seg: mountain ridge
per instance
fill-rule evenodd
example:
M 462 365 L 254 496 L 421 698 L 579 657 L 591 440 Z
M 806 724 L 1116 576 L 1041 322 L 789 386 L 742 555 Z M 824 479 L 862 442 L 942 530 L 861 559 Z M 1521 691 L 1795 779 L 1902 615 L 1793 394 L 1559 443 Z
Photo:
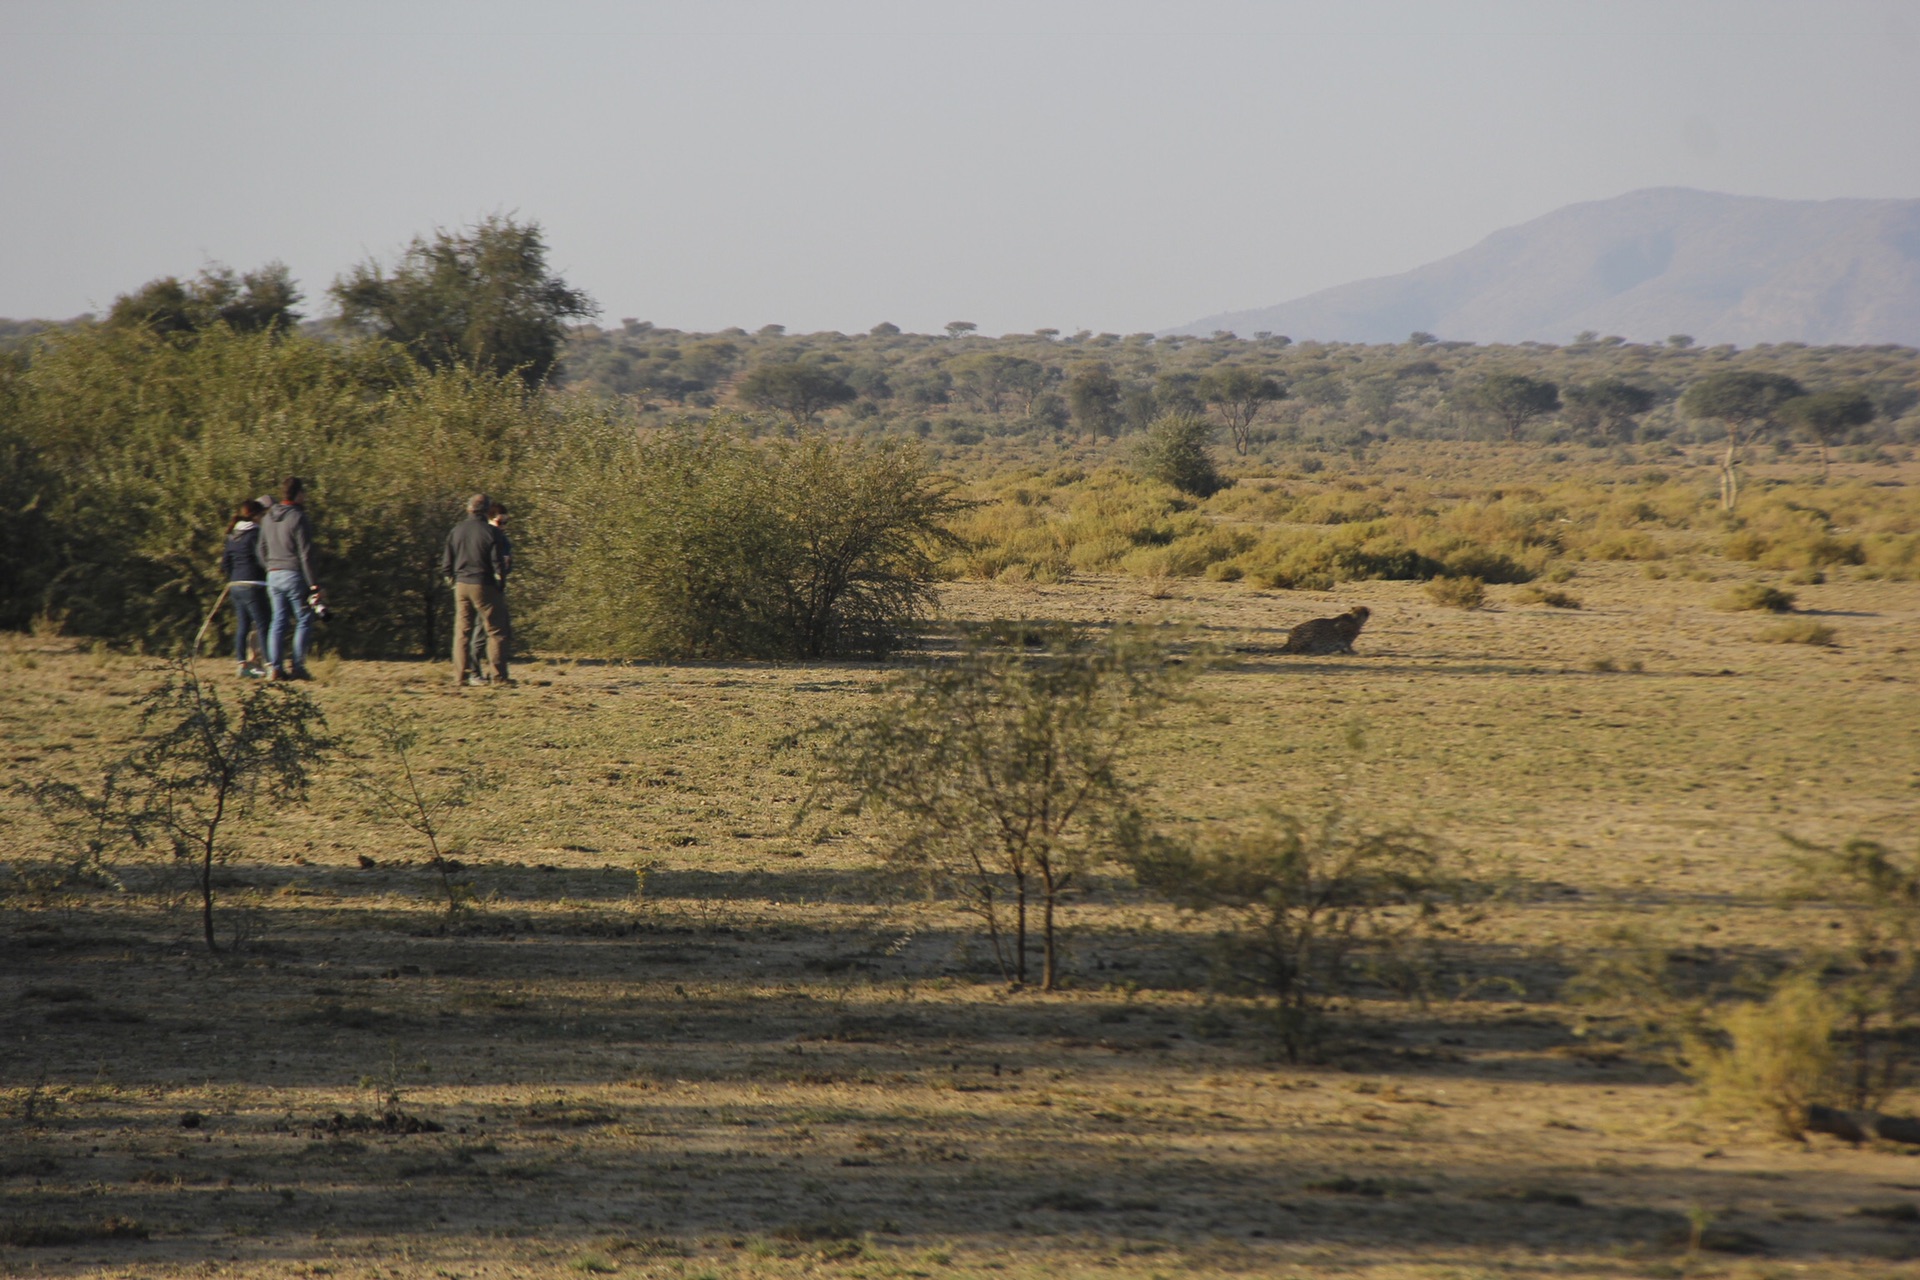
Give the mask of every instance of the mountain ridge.
M 1350 282 L 1269 307 L 1219 313 L 1165 331 L 1174 334 L 1284 332 L 1299 340 L 1395 342 L 1418 330 L 1472 342 L 1566 341 L 1585 330 L 1654 342 L 1682 332 L 1703 343 L 1920 344 L 1920 199 L 1839 198 L 1815 201 L 1729 195 L 1678 187 L 1658 187 L 1563 207 L 1525 223 L 1497 230 L 1466 250 L 1399 274 Z

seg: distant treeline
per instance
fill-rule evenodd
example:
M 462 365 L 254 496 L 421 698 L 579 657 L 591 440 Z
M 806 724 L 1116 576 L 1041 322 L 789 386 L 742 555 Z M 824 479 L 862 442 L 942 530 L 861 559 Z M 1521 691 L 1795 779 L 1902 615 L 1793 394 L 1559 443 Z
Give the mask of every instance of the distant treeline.
M 1319 439 L 1342 445 L 1377 438 L 1502 439 L 1609 444 L 1670 440 L 1680 444 L 1719 440 L 1724 424 L 1683 415 L 1676 404 L 1688 386 L 1721 372 L 1759 372 L 1792 378 L 1808 392 L 1859 392 L 1872 407 L 1872 420 L 1848 427 L 1834 445 L 1912 444 L 1920 438 L 1920 351 L 1907 347 L 1697 346 L 1681 334 L 1656 347 L 1586 334 L 1571 344 L 1476 345 L 1417 334 L 1393 346 L 1295 341 L 1281 335 L 1193 337 L 1044 332 L 991 338 L 958 321 L 943 335 L 908 334 L 884 323 L 867 334 L 787 334 L 778 327 L 690 334 L 629 319 L 618 327 L 576 327 L 561 352 L 561 384 L 637 399 L 651 411 L 674 416 L 693 408 L 737 406 L 865 430 L 910 432 L 931 441 L 963 445 L 1008 435 L 1087 439 L 1136 432 L 1166 413 L 1210 413 L 1231 441 L 1243 417 L 1245 447 Z M 1551 386 L 1542 408 L 1511 410 L 1488 392 L 1513 377 Z M 1784 421 L 1773 439 L 1791 444 L 1796 432 Z

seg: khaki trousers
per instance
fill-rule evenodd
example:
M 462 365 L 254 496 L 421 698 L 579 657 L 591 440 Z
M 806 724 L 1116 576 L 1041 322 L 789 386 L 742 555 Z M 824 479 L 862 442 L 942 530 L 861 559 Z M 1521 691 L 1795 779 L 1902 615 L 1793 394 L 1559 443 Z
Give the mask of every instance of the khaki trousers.
M 453 658 L 458 682 L 464 683 L 469 671 L 470 642 L 476 619 L 485 630 L 487 637 L 487 657 L 491 678 L 499 682 L 507 679 L 507 655 L 510 636 L 510 618 L 503 588 L 485 584 L 455 583 L 455 619 L 453 641 Z

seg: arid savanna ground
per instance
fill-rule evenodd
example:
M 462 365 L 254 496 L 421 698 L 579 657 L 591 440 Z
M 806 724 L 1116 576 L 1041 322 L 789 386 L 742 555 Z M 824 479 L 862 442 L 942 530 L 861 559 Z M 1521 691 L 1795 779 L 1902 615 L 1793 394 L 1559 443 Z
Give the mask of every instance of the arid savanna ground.
M 1108 875 L 1070 905 L 1066 989 L 1009 991 L 967 916 L 909 893 L 882 871 L 865 819 L 799 807 L 810 786 L 802 727 L 856 713 L 900 664 L 627 665 L 547 656 L 521 665 L 514 690 L 456 690 L 444 664 L 322 661 L 312 693 L 337 735 L 367 757 L 322 768 L 307 806 L 261 811 L 234 826 L 239 852 L 218 870 L 220 956 L 208 956 L 184 883 L 152 855 L 117 859 L 122 884 L 12 882 L 0 915 L 0 1274 L 44 1276 L 492 1277 L 497 1276 L 1196 1277 L 1908 1277 L 1920 1269 L 1920 1150 L 1791 1143 L 1701 1107 L 1683 1078 L 1581 1028 L 1562 986 L 1585 953 L 1627 922 L 1723 966 L 1795 946 L 1827 925 L 1821 907 L 1784 901 L 1790 836 L 1823 843 L 1862 835 L 1911 849 L 1920 799 L 1920 584 L 1836 572 L 1794 588 L 1801 617 L 1831 628 L 1833 644 L 1766 641 L 1778 617 L 1712 607 L 1732 583 L 1779 577 L 1701 552 L 1649 576 L 1643 563 L 1579 561 L 1556 587 L 1580 607 L 1553 607 L 1492 585 L 1484 609 L 1447 608 L 1415 582 L 1348 582 L 1331 591 L 1260 591 L 1244 583 L 1133 577 L 947 584 L 929 650 L 966 619 L 1181 622 L 1232 654 L 1146 736 L 1130 767 L 1169 830 L 1200 836 L 1278 810 L 1419 827 L 1473 857 L 1503 896 L 1459 950 L 1469 981 L 1423 1007 L 1364 997 L 1313 1062 L 1281 1061 L 1255 1001 L 1208 989 L 1207 929 Z M 156 662 L 55 635 L 0 636 L 0 765 L 12 781 L 91 780 L 139 728 L 132 699 L 156 681 Z M 390 769 L 361 727 L 382 703 L 418 715 L 434 785 L 483 764 L 496 783 L 450 817 L 472 905 L 452 918 L 423 840 L 365 809 L 350 768 Z M 1291 624 L 1360 603 L 1373 610 L 1354 657 L 1300 658 L 1275 653 Z M 0 847 L 17 870 L 61 852 L 39 814 L 17 792 L 0 799 Z M 201 668 L 230 693 L 227 661 Z

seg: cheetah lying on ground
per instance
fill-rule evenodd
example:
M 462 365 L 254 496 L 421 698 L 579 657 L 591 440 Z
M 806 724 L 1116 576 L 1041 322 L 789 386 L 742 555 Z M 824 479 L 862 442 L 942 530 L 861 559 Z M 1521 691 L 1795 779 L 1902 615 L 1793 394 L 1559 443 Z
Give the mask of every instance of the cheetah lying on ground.
M 1279 653 L 1314 655 L 1353 654 L 1353 642 L 1370 615 L 1370 610 L 1365 606 L 1356 606 L 1345 614 L 1334 617 L 1313 619 L 1294 626 L 1290 631 L 1286 643 L 1280 648 Z

